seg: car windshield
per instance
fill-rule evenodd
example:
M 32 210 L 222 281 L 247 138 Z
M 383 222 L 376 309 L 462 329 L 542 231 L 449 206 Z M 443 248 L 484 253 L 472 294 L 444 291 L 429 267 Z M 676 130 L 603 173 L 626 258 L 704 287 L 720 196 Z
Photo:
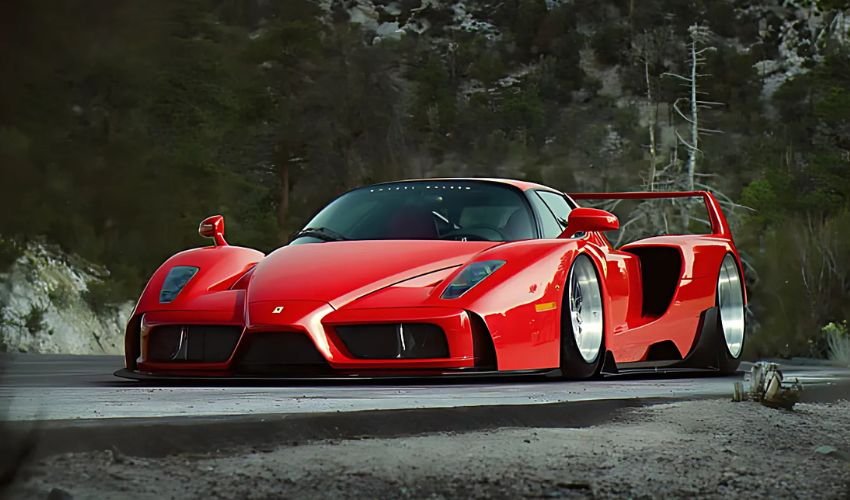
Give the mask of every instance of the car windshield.
M 339 197 L 318 213 L 293 240 L 294 244 L 320 241 L 409 239 L 426 240 L 442 239 L 464 241 L 514 241 L 535 237 L 533 221 L 529 207 L 521 192 L 509 186 L 479 181 L 417 181 L 384 184 L 357 189 Z

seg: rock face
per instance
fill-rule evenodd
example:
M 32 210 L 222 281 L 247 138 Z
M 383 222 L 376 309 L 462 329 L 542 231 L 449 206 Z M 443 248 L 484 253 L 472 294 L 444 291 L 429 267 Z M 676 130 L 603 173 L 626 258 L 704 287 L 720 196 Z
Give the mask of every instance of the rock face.
M 129 302 L 93 309 L 86 298 L 89 287 L 109 277 L 106 271 L 75 256 L 64 254 L 58 249 L 39 243 L 29 243 L 10 267 L 0 274 L 0 351 L 19 352 L 82 354 L 117 354 L 123 351 L 123 334 L 125 323 L 133 308 L 133 303 Z

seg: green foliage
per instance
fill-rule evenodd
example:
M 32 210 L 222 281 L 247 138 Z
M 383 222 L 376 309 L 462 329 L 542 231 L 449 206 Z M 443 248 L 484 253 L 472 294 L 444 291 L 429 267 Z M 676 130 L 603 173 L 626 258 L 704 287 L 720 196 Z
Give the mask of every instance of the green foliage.
M 59 308 L 67 307 L 70 303 L 70 297 L 72 297 L 73 290 L 65 282 L 60 282 L 58 285 L 48 291 L 48 298 L 52 304 Z
M 450 75 L 445 63 L 440 56 L 433 54 L 427 54 L 413 72 L 411 78 L 417 85 L 415 95 L 414 114 L 418 127 L 422 130 L 432 134 L 444 133 L 452 128 L 457 114 L 455 91 L 450 82 Z
M 28 313 L 23 317 L 23 327 L 32 335 L 37 334 L 45 329 L 44 316 L 46 312 L 45 308 L 36 305 L 32 305 Z
M 821 328 L 821 333 L 825 336 L 829 336 L 846 337 L 850 336 L 850 331 L 848 331 L 848 326 L 846 320 L 837 323 L 835 322 L 830 322 Z
M 238 105 L 234 92 L 235 72 L 228 68 L 231 39 L 207 16 L 195 16 L 193 8 L 203 12 L 205 1 L 173 7 L 169 2 L 150 2 L 143 13 L 130 2 L 118 2 L 103 11 L 103 18 L 79 19 L 86 11 L 65 11 L 73 2 L 65 2 L 56 9 L 80 23 L 54 21 L 55 10 L 20 5 L 18 15 L 29 15 L 35 25 L 57 22 L 56 30 L 47 35 L 63 42 L 46 44 L 61 48 L 13 81 L 5 78 L 0 99 L 14 130 L 3 124 L 0 137 L 3 177 L 12 181 L 3 185 L 0 233 L 30 237 L 42 234 L 85 257 L 112 266 L 139 266 L 129 278 L 136 288 L 155 265 L 176 248 L 197 244 L 191 228 L 210 211 L 228 212 L 225 200 L 240 196 L 225 183 L 227 168 L 218 163 L 216 152 L 231 128 L 238 125 Z M 15 64 L 32 57 L 40 44 L 19 47 L 11 57 L 2 57 L 7 75 Z M 48 73 L 59 73 L 69 90 L 60 90 L 49 83 Z M 87 25 L 91 33 L 78 30 L 77 26 Z M 115 30 L 114 21 L 124 28 Z
M 591 38 L 591 46 L 594 50 L 597 60 L 604 65 L 614 65 L 624 63 L 629 56 L 629 51 L 625 49 L 630 45 L 630 31 L 628 27 L 614 24 L 603 27 Z
M 828 216 L 817 217 L 805 212 L 793 216 L 777 217 L 774 222 L 767 218 L 766 229 L 757 229 L 755 225 L 746 226 L 745 231 L 752 230 L 757 238 L 758 246 L 750 254 L 750 262 L 757 271 L 758 285 L 751 289 L 754 309 L 760 325 L 748 348 L 751 353 L 765 355 L 776 353 L 787 355 L 823 357 L 826 353 L 826 339 L 819 335 L 820 327 L 832 318 L 850 316 L 850 305 L 846 300 L 850 287 L 850 243 L 846 236 L 850 228 L 850 210 Z M 753 246 L 754 242 L 746 242 L 746 246 Z
M 704 1 L 705 7 L 705 22 L 714 34 L 729 38 L 733 38 L 739 35 L 740 26 L 746 26 L 747 23 L 737 22 L 734 2 L 730 1 L 725 1 L 710 0 Z
M 847 4 L 846 0 L 817 0 L 816 3 L 819 8 L 826 11 L 833 10 L 843 10 L 847 8 Z
M 504 77 L 507 71 L 507 67 L 500 46 L 493 43 L 482 36 L 475 36 L 459 42 L 455 59 L 455 63 L 463 72 L 466 77 L 482 82 L 485 86 L 491 86 L 500 78 Z
M 512 128 L 526 131 L 532 134 L 537 133 L 544 124 L 544 111 L 537 86 L 533 83 L 523 87 L 506 92 L 502 95 L 501 112 L 501 120 L 504 125 L 504 129 Z
M 761 90 L 761 82 L 754 66 L 756 61 L 751 53 L 741 53 L 733 47 L 719 45 L 716 50 L 707 54 L 707 63 L 704 70 L 710 77 L 703 79 L 702 90 L 714 101 L 719 102 L 736 112 L 731 118 L 738 120 L 761 116 L 761 109 L 759 97 Z
M 850 83 L 850 55 L 846 51 L 829 54 L 824 62 L 813 71 L 800 76 L 788 82 L 779 89 L 774 99 L 779 107 L 786 133 L 797 144 L 806 149 L 816 146 L 829 146 L 846 149 L 850 135 L 850 95 L 847 88 Z
M 539 50 L 535 43 L 538 31 L 542 21 L 546 15 L 547 10 L 544 0 L 515 0 L 516 4 L 516 10 L 512 28 L 513 33 L 520 53 L 526 55 L 535 53 Z
M 578 19 L 572 6 L 566 5 L 561 5 L 550 11 L 540 24 L 534 44 L 538 51 L 542 56 L 539 61 L 540 66 L 538 83 L 541 96 L 544 100 L 551 100 L 558 104 L 568 104 L 571 100 L 571 93 L 582 88 L 585 83 L 584 74 L 580 67 L 580 49 L 585 45 L 585 40 L 577 28 Z
M 117 280 L 107 280 L 100 282 L 94 282 L 89 284 L 87 289 L 83 295 L 83 299 L 92 310 L 98 314 L 105 313 L 110 307 L 119 302 L 126 296 L 126 291 L 121 289 L 122 282 Z
M 0 237 L 0 273 L 6 271 L 18 258 L 21 254 L 21 250 L 18 244 L 13 240 L 11 240 Z

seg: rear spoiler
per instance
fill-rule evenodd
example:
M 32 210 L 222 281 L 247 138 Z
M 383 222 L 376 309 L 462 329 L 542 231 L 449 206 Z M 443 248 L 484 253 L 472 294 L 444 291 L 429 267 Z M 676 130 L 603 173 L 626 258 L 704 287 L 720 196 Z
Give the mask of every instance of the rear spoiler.
M 629 192 L 607 193 L 572 193 L 568 195 L 575 200 L 602 200 L 635 199 L 641 200 L 650 199 L 688 198 L 699 197 L 703 198 L 706 208 L 713 235 L 722 237 L 731 238 L 731 232 L 727 220 L 723 214 L 719 203 L 712 193 L 705 191 L 659 192 L 654 191 L 652 192 Z

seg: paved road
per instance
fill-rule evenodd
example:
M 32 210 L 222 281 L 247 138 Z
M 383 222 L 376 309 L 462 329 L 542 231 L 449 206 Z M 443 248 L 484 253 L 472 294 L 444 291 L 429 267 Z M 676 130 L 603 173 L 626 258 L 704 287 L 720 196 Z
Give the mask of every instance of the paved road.
M 7 420 L 48 420 L 200 416 L 211 417 L 231 415 L 278 414 L 495 405 L 520 405 L 614 399 L 719 396 L 731 394 L 733 382 L 741 377 L 653 378 L 609 378 L 601 381 L 571 382 L 522 379 L 450 382 L 412 381 L 389 383 L 316 383 L 292 385 L 250 384 L 168 386 L 154 387 L 116 378 L 111 374 L 122 364 L 121 357 L 100 356 L 4 355 L 0 360 L 4 372 L 0 381 L 0 411 Z M 798 377 L 805 385 L 850 379 L 850 371 L 816 367 L 785 367 L 786 377 Z

